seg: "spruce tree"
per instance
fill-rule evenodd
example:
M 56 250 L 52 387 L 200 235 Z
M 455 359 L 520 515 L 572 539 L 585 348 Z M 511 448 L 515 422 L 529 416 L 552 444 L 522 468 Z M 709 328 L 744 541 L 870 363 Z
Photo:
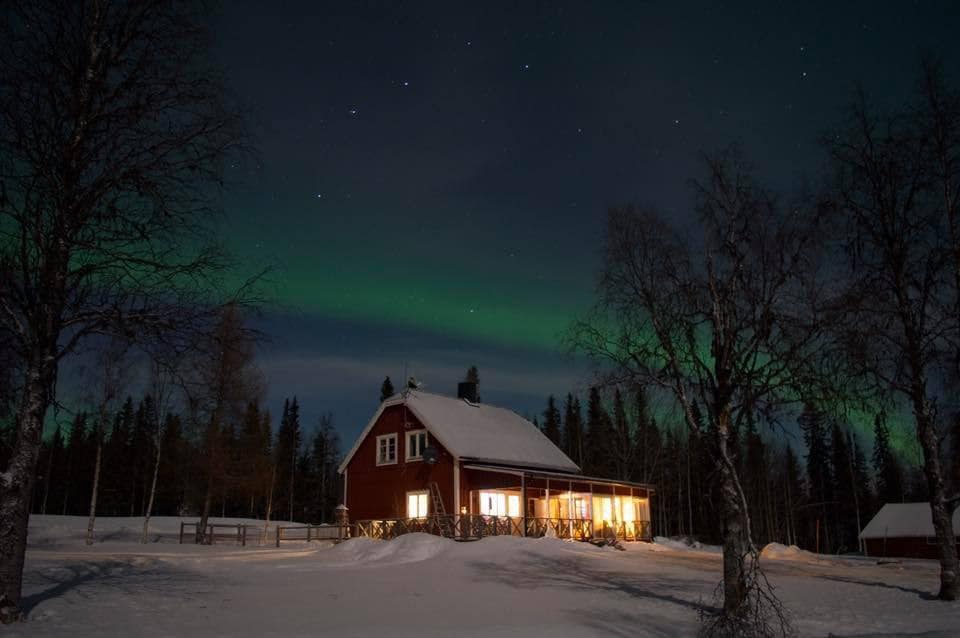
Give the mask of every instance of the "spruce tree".
M 479 403 L 481 399 L 479 392 L 479 388 L 480 380 L 478 369 L 475 365 L 471 365 L 468 369 L 465 374 L 464 379 L 465 382 L 472 383 L 477 386 L 477 394 L 476 398 Z
M 130 515 L 145 515 L 146 505 L 150 481 L 154 464 L 156 450 L 155 446 L 154 403 L 153 399 L 148 393 L 139 403 L 135 414 L 130 442 L 130 453 L 129 457 L 132 466 L 129 478 L 130 482 Z
M 797 456 L 788 444 L 784 454 L 784 505 L 786 524 L 787 543 L 791 545 L 801 545 L 800 531 L 802 527 L 799 517 L 799 508 L 804 499 L 800 465 Z
M 614 477 L 621 480 L 629 480 L 632 473 L 635 448 L 633 432 L 628 421 L 622 395 L 619 388 L 616 388 L 614 393 L 613 416 L 612 424 L 611 459 L 613 466 Z
M 74 418 L 71 424 L 67 439 L 65 454 L 66 459 L 65 486 L 60 512 L 64 515 L 71 513 L 79 513 L 85 497 L 89 496 L 89 483 L 90 472 L 87 465 L 89 460 L 87 417 L 86 413 L 80 412 Z
M 799 424 L 803 431 L 804 439 L 807 446 L 807 491 L 810 502 L 816 505 L 817 518 L 813 522 L 819 521 L 819 532 L 813 531 L 824 541 L 820 544 L 816 537 L 813 542 L 822 550 L 831 548 L 829 511 L 834 499 L 834 481 L 831 470 L 829 446 L 827 442 L 826 421 L 825 415 L 812 404 L 806 403 L 799 418 Z
M 859 531 L 856 522 L 856 502 L 857 498 L 852 471 L 853 460 L 847 441 L 847 436 L 842 430 L 838 422 L 834 421 L 831 426 L 830 441 L 831 471 L 835 481 L 834 496 L 837 504 L 833 507 L 835 523 L 835 537 L 838 550 L 851 550 L 857 546 L 857 535 Z
M 770 530 L 765 528 L 767 523 L 765 494 L 767 484 L 769 480 L 769 469 L 766 465 L 766 447 L 756 428 L 752 418 L 748 418 L 742 476 L 746 498 L 758 541 L 768 541 L 770 537 Z
M 561 435 L 560 431 L 561 421 L 559 410 L 557 409 L 554 396 L 550 395 L 548 399 L 547 406 L 543 413 L 543 420 L 542 431 L 555 445 L 560 446 L 561 442 Z
M 315 520 L 325 522 L 332 522 L 335 507 L 340 498 L 339 479 L 337 468 L 340 458 L 339 437 L 334 427 L 332 414 L 327 414 L 322 416 L 313 440 L 311 455 L 311 466 L 314 479 L 313 494 L 313 508 Z
M 583 430 L 581 410 L 579 400 L 573 397 L 572 393 L 568 393 L 566 399 L 564 407 L 563 433 L 562 437 L 563 449 L 569 458 L 580 467 L 583 468 Z
M 164 421 L 161 443 L 163 453 L 158 471 L 158 483 L 155 510 L 157 515 L 174 516 L 183 515 L 187 508 L 188 488 L 198 477 L 196 472 L 191 470 L 190 448 L 184 436 L 181 416 L 174 414 L 167 414 Z
M 893 452 L 890 447 L 889 432 L 887 425 L 885 412 L 881 411 L 876 416 L 874 422 L 874 439 L 873 464 L 875 475 L 876 494 L 879 504 L 903 502 L 904 497 L 904 477 L 903 472 Z
M 38 473 L 42 470 L 43 476 L 42 490 L 37 490 L 41 500 L 38 510 L 40 514 L 45 514 L 54 508 L 56 503 L 60 501 L 59 494 L 63 492 L 64 484 L 63 471 L 65 448 L 60 426 L 58 425 L 48 443 L 44 444 L 42 451 L 41 462 L 38 466 Z M 40 488 L 40 483 L 35 487 Z M 44 459 L 46 463 L 42 463 Z
M 295 485 L 301 437 L 299 418 L 299 409 L 297 398 L 293 397 L 292 401 L 285 401 L 283 414 L 277 434 L 276 454 L 275 461 L 277 469 L 276 480 L 276 488 L 282 496 L 277 499 L 276 506 L 281 515 L 292 517 L 295 510 Z
M 115 417 L 109 438 L 104 446 L 98 512 L 115 516 L 128 516 L 132 507 L 130 489 L 133 472 L 129 459 L 132 432 L 134 425 L 135 414 L 132 398 L 128 397 Z
M 650 425 L 651 421 L 648 411 L 648 405 L 646 393 L 642 385 L 636 385 L 633 397 L 633 410 L 635 441 L 635 451 L 634 455 L 635 463 L 633 478 L 642 482 L 646 482 L 650 472 L 651 456 Z
M 380 393 L 380 401 L 381 403 L 387 399 L 395 394 L 395 390 L 389 376 L 386 376 L 381 386 Z
M 610 447 L 612 439 L 612 429 L 610 417 L 604 407 L 597 387 L 590 387 L 587 412 L 587 424 L 585 436 L 585 464 L 587 468 L 587 474 L 605 478 L 613 478 L 613 469 L 610 458 Z

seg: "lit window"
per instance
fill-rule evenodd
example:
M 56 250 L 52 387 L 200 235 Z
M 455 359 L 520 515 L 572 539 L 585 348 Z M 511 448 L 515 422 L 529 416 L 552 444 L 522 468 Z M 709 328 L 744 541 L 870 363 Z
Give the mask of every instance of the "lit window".
M 397 461 L 397 434 L 389 434 L 377 437 L 377 465 L 395 464 Z
M 480 514 L 488 516 L 505 516 L 507 512 L 506 503 L 506 495 L 498 492 L 480 492 L 479 496 L 480 506 Z
M 413 492 L 407 492 L 407 518 L 423 518 L 428 516 L 429 512 L 429 493 L 426 491 L 417 491 Z
M 428 438 L 426 430 L 417 430 L 419 431 L 408 432 L 406 438 L 406 461 L 413 461 L 422 460 L 424 451 L 428 443 Z
M 507 515 L 511 517 L 520 517 L 520 495 L 509 494 L 507 498 Z

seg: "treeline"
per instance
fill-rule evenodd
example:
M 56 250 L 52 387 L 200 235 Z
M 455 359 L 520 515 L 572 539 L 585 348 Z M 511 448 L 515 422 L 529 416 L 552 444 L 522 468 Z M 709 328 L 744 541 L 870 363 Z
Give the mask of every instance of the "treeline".
M 298 398 L 285 401 L 279 425 L 275 431 L 271 414 L 255 401 L 247 403 L 239 417 L 224 420 L 211 441 L 206 426 L 192 425 L 188 413 L 167 412 L 157 427 L 155 398 L 148 394 L 136 401 L 129 396 L 110 418 L 110 428 L 103 434 L 96 514 L 111 516 L 199 516 L 203 510 L 208 481 L 213 484 L 211 515 L 318 523 L 331 521 L 342 490 L 336 469 L 340 459 L 340 442 L 329 413 L 321 417 L 315 431 L 307 433 L 301 428 Z M 80 411 L 64 429 L 58 427 L 42 444 L 32 505 L 33 514 L 89 515 L 98 444 L 94 415 Z M 149 508 L 155 470 L 156 476 L 152 513 Z
M 765 425 L 748 420 L 744 428 L 733 428 L 734 461 L 748 504 L 756 543 L 779 542 L 828 553 L 857 551 L 859 531 L 884 503 L 928 500 L 926 485 L 919 467 L 905 463 L 891 446 L 886 414 L 877 413 L 873 426 L 873 443 L 865 442 L 852 425 L 807 405 L 796 419 L 797 441 L 786 442 Z M 647 392 L 642 387 L 626 393 L 617 388 L 605 393 L 597 387 L 590 388 L 585 413 L 578 397 L 569 392 L 561 405 L 551 395 L 543 412 L 536 420 L 542 431 L 590 476 L 650 483 L 657 489 L 652 501 L 653 524 L 656 535 L 689 536 L 714 545 L 722 541 L 718 487 L 710 449 L 717 444 L 717 430 L 694 403 L 695 416 L 702 424 L 706 437 L 697 437 L 677 418 L 661 423 L 652 415 Z M 960 489 L 960 421 L 954 424 L 945 460 L 954 488 Z

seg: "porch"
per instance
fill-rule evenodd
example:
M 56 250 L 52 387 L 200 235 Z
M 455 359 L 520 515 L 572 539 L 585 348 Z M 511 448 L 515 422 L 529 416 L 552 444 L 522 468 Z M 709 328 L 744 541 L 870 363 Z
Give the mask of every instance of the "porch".
M 600 538 L 639 541 L 652 541 L 650 497 L 653 490 L 649 485 L 569 474 L 487 465 L 466 464 L 459 468 L 459 485 L 455 492 L 454 512 L 448 512 L 438 490 L 419 490 L 406 493 L 406 516 L 401 518 L 357 521 L 358 535 L 380 538 L 392 538 L 405 533 L 424 532 L 461 540 L 473 540 L 489 536 L 511 535 L 536 537 L 551 536 L 564 539 L 589 540 Z

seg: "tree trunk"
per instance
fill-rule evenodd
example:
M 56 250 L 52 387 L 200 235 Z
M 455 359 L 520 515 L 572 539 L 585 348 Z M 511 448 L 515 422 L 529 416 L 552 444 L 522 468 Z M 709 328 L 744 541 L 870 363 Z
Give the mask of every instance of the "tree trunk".
M 155 458 L 155 462 L 148 502 L 145 511 L 145 515 L 141 543 L 147 543 L 148 535 L 149 523 L 152 512 L 155 497 L 158 475 L 161 458 L 161 438 L 158 429 L 157 442 L 157 449 Z
M 948 601 L 954 601 L 960 599 L 960 569 L 958 559 L 955 533 L 952 524 L 953 508 L 948 504 L 943 481 L 939 453 L 939 439 L 931 418 L 930 407 L 925 395 L 918 390 L 914 394 L 914 407 L 917 425 L 918 437 L 923 452 L 924 460 L 923 469 L 928 488 L 933 526 L 936 534 L 941 571 L 938 598 Z
M 96 510 L 98 497 L 99 481 L 101 467 L 102 451 L 102 426 L 98 424 L 97 443 L 93 479 L 90 501 L 90 505 L 85 543 L 88 545 L 92 545 L 94 541 L 94 530 L 96 515 Z
M 197 538 L 197 543 L 204 544 L 208 542 L 206 535 L 206 531 L 211 510 L 214 482 L 212 462 L 208 461 L 210 465 L 206 490 L 201 518 L 196 530 Z
M 723 569 L 724 615 L 732 618 L 739 615 L 747 598 L 747 590 L 745 560 L 750 550 L 747 538 L 747 531 L 744 525 L 746 514 L 743 510 L 740 491 L 737 487 L 737 481 L 726 450 L 726 432 L 721 425 L 721 461 L 719 465 L 721 504 L 721 515 L 723 523 Z
M 40 514 L 45 515 L 49 495 L 53 463 L 54 448 L 51 442 L 48 458 L 47 468 L 45 474 L 44 487 L 44 491 L 40 510 Z
M 56 366 L 51 347 L 50 352 L 37 348 L 26 363 L 24 382 L 17 419 L 17 436 L 7 469 L 0 476 L 0 622 L 5 624 L 17 621 L 21 616 L 21 593 L 29 514 L 36 465 L 38 461 L 43 425 L 56 377 Z
M 688 441 L 687 450 L 686 478 L 687 482 L 687 499 L 688 523 L 689 535 L 694 536 L 693 510 L 692 497 L 691 457 L 692 447 Z

